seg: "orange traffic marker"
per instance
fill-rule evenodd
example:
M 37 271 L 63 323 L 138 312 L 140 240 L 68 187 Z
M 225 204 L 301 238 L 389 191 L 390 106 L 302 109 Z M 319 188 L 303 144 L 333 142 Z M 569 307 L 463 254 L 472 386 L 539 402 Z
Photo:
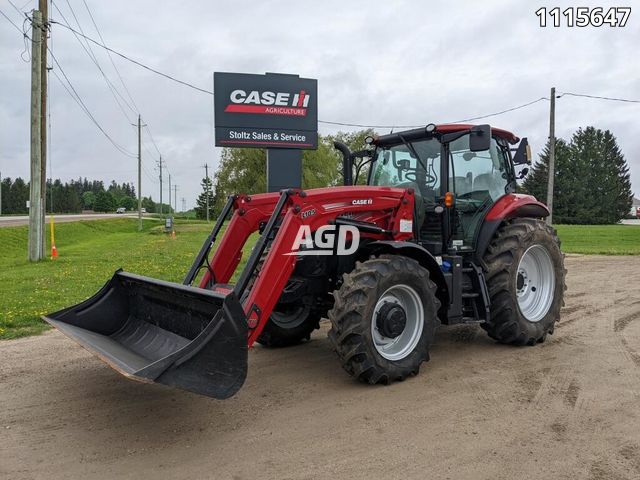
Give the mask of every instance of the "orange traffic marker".
M 50 220 L 50 229 L 51 251 L 51 258 L 52 260 L 58 257 L 58 253 L 55 245 L 54 224 L 54 220 L 53 215 L 51 215 Z

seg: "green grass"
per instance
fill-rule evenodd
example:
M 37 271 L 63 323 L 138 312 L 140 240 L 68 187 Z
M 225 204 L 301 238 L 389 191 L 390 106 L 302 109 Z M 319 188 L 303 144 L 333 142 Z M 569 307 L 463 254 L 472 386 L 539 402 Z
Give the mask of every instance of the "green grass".
M 594 226 L 582 225 L 555 225 L 562 243 L 562 250 L 566 253 L 620 255 L 640 255 L 640 225 L 598 225 Z
M 127 271 L 170 281 L 181 282 L 212 225 L 204 222 L 176 218 L 175 227 L 178 235 L 174 238 L 163 233 L 163 222 L 158 219 L 145 219 L 143 232 L 137 232 L 137 219 L 117 219 L 64 223 L 56 226 L 56 243 L 60 257 L 53 261 L 48 259 L 35 264 L 27 261 L 27 227 L 14 227 L 0 228 L 0 340 L 40 333 L 48 328 L 40 316 L 80 302 L 93 294 L 121 267 Z M 640 226 L 629 225 L 585 226 L 557 225 L 563 250 L 567 253 L 623 255 L 627 254 L 640 255 Z M 254 237 L 249 240 L 249 248 L 256 241 Z M 245 260 L 249 255 L 245 247 Z
M 38 263 L 27 262 L 27 227 L 0 227 L 0 339 L 7 339 L 40 333 L 49 328 L 39 317 L 79 302 L 94 294 L 113 274 L 118 268 L 151 277 L 180 283 L 213 225 L 205 222 L 177 221 L 175 227 L 177 235 L 173 238 L 163 233 L 162 227 L 163 223 L 157 220 L 145 220 L 143 232 L 137 232 L 137 219 L 115 219 L 64 223 L 56 226 L 56 245 L 60 256 L 55 260 L 46 259 Z M 251 237 L 247 246 L 252 246 L 256 239 Z

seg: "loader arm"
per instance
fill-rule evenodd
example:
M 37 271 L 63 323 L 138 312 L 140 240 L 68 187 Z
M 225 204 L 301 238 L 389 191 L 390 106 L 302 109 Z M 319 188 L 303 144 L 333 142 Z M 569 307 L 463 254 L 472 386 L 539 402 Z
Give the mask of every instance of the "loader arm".
M 244 298 L 243 307 L 247 318 L 248 332 L 248 347 L 252 345 L 260 334 L 296 266 L 297 256 L 290 254 L 300 227 L 307 225 L 312 232 L 325 225 L 335 222 L 337 217 L 347 214 L 373 213 L 372 218 L 385 233 L 373 233 L 369 231 L 365 234 L 374 239 L 384 239 L 407 240 L 413 236 L 412 232 L 401 232 L 400 220 L 412 221 L 414 204 L 413 191 L 399 188 L 362 186 L 317 189 L 309 191 L 289 190 L 278 193 L 237 196 L 234 201 L 232 218 L 209 264 L 211 268 L 206 271 L 200 283 L 200 287 L 224 291 L 229 289 L 227 285 L 240 262 L 243 248 L 251 234 L 262 229 L 261 235 L 234 289 L 236 297 Z M 257 268 L 270 241 L 271 245 L 261 267 Z M 247 286 L 252 278 L 253 282 L 246 293 Z M 383 216 L 380 212 L 389 213 Z

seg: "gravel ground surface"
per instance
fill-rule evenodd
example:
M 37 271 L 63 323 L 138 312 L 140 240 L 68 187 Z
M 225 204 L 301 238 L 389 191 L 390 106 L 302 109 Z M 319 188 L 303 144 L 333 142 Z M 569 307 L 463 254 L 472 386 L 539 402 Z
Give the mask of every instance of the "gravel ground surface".
M 441 327 L 429 361 L 418 376 L 390 387 L 358 385 L 340 368 L 326 338 L 326 322 L 307 345 L 281 350 L 253 349 L 250 353 L 250 373 L 244 388 L 233 399 L 218 401 L 171 389 L 126 380 L 59 333 L 0 343 L 0 479 L 118 478 L 190 479 L 331 478 L 570 479 L 640 479 L 640 257 L 569 256 L 566 305 L 555 333 L 541 346 L 518 348 L 494 344 L 478 326 Z

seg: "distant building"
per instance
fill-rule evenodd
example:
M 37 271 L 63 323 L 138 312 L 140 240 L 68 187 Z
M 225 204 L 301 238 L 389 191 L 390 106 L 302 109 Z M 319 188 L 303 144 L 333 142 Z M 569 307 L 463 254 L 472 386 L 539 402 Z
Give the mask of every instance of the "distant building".
M 633 197 L 632 205 L 630 213 L 634 217 L 638 215 L 638 212 L 640 208 L 640 199 Z

